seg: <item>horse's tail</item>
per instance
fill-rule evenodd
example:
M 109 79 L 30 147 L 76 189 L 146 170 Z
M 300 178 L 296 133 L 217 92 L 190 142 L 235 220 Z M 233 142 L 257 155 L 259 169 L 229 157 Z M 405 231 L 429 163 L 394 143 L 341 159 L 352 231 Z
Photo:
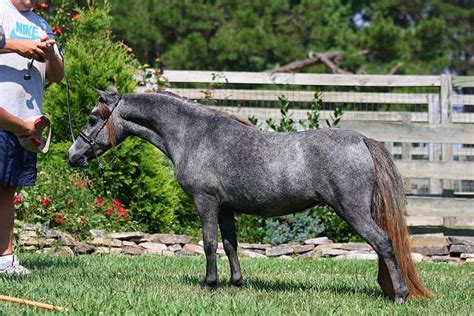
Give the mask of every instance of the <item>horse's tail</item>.
M 375 182 L 371 208 L 372 215 L 377 224 L 387 233 L 391 240 L 399 264 L 409 290 L 409 297 L 429 297 L 432 295 L 429 289 L 423 284 L 418 275 L 417 270 L 412 261 L 410 247 L 409 234 L 405 218 L 406 200 L 403 187 L 403 182 L 401 176 L 398 171 L 390 154 L 383 145 L 372 139 L 365 139 L 365 142 L 373 158 L 376 173 L 375 178 Z M 379 272 L 379 282 L 385 280 L 390 280 L 387 269 L 380 267 Z M 379 260 L 379 265 L 385 264 Z

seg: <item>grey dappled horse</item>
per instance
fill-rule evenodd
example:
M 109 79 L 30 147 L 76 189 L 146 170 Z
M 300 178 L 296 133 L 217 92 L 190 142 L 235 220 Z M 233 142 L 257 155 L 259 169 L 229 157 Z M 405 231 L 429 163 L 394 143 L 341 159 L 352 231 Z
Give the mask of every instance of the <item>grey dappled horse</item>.
M 377 252 L 379 259 L 378 281 L 384 293 L 397 302 L 403 302 L 408 297 L 427 297 L 431 295 L 429 290 L 423 285 L 411 260 L 408 236 L 404 215 L 405 200 L 401 179 L 390 155 L 381 144 L 354 131 L 341 129 L 324 129 L 300 132 L 282 133 L 260 131 L 222 112 L 216 111 L 168 92 L 152 94 L 121 94 L 114 88 L 106 92 L 99 91 L 99 102 L 91 112 L 87 125 L 69 150 L 68 157 L 71 166 L 87 166 L 87 161 L 100 155 L 129 136 L 138 136 L 158 147 L 175 165 L 177 178 L 183 189 L 193 197 L 202 223 L 204 247 L 207 265 L 204 288 L 214 288 L 217 283 L 216 255 L 218 227 L 219 225 L 224 247 L 230 263 L 232 285 L 241 286 L 243 281 L 238 256 L 234 212 L 267 216 L 278 216 L 303 210 L 320 203 L 328 204 L 361 235 Z

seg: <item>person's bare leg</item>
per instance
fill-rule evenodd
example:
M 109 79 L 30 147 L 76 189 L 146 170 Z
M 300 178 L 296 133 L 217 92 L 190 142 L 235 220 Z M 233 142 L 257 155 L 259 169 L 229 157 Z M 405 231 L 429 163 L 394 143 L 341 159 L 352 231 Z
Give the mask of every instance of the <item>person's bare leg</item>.
M 13 250 L 13 246 L 12 242 L 14 222 L 14 194 L 17 188 L 11 187 L 0 187 L 0 255 L 7 255 L 12 254 Z

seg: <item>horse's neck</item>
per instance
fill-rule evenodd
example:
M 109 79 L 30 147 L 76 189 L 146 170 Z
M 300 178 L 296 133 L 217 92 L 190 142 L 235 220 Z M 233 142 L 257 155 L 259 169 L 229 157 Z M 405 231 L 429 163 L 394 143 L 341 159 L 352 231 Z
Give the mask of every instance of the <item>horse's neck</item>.
M 132 94 L 127 96 L 126 103 L 121 115 L 124 121 L 124 127 L 126 135 L 134 135 L 147 140 L 162 151 L 176 164 L 183 156 L 186 145 L 190 137 L 199 135 L 199 129 L 205 125 L 198 122 L 206 116 L 206 110 L 196 105 L 174 97 L 160 94 L 156 95 L 150 94 Z

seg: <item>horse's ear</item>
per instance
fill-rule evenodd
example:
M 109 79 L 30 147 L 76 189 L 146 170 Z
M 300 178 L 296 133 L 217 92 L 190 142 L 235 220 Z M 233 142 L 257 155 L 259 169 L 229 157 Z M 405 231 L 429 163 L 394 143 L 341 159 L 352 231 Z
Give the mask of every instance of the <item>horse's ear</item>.
M 96 88 L 93 89 L 98 93 L 99 97 L 99 101 L 108 105 L 112 105 L 116 103 L 121 97 L 121 96 L 118 90 L 114 87 L 110 87 L 106 92 L 102 91 Z
M 100 102 L 106 102 L 107 98 L 107 96 L 106 92 L 105 92 L 94 87 L 94 89 L 99 96 L 100 100 Z
M 108 89 L 107 93 L 108 92 L 110 94 L 116 94 L 120 95 L 120 93 L 117 88 L 113 85 L 111 85 Z

